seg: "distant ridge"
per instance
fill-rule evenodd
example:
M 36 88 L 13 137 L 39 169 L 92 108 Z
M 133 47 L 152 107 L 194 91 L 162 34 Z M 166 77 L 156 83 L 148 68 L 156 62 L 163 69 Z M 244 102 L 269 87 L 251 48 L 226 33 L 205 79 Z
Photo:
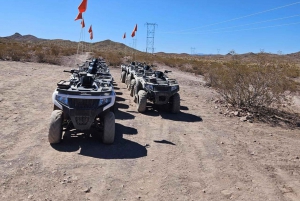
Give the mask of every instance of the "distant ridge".
M 31 42 L 39 42 L 46 41 L 46 39 L 41 39 L 36 37 L 32 35 L 21 35 L 20 33 L 16 33 L 12 35 L 11 36 L 5 37 L 4 38 L 11 40 Z

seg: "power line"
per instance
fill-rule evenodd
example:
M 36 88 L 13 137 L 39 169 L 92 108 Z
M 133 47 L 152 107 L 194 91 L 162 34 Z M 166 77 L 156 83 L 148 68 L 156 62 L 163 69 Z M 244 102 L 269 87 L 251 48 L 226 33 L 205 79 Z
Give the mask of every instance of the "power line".
M 210 32 L 194 33 L 190 33 L 193 34 L 204 34 L 219 33 L 225 33 L 229 32 L 242 31 L 254 30 L 261 29 L 270 28 L 274 27 L 287 26 L 291 25 L 300 24 L 300 22 L 296 22 L 296 23 L 283 24 L 270 26 L 261 27 L 246 29 L 234 30 L 230 31 L 216 32 Z
M 197 29 L 211 26 L 220 24 L 228 22 L 233 21 L 240 19 L 246 18 L 252 16 L 258 15 L 264 13 L 276 10 L 287 7 L 292 6 L 298 4 L 300 4 L 300 1 L 290 4 L 274 8 L 263 11 L 258 12 L 251 14 L 235 18 L 223 21 L 216 23 L 211 24 L 203 26 L 191 28 L 183 30 L 174 31 L 168 32 L 159 32 L 162 33 L 172 33 L 181 32 Z
M 176 34 L 185 34 L 200 33 L 204 32 L 205 34 L 208 31 L 214 31 L 227 29 L 232 28 L 241 27 L 250 25 L 259 24 L 261 23 L 275 21 L 285 19 L 296 17 L 299 17 L 300 15 L 294 15 L 292 16 L 291 16 L 280 18 L 273 19 L 262 21 L 246 24 L 234 26 L 221 28 L 218 29 L 206 30 L 199 32 L 191 32 L 175 33 Z

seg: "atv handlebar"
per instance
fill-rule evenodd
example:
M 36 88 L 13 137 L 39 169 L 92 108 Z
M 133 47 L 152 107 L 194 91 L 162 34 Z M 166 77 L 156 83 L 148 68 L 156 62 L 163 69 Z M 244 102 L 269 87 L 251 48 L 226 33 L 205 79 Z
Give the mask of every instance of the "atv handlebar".
M 73 73 L 77 73 L 78 75 L 78 70 L 73 69 L 69 71 L 67 70 L 62 71 L 64 72 Z

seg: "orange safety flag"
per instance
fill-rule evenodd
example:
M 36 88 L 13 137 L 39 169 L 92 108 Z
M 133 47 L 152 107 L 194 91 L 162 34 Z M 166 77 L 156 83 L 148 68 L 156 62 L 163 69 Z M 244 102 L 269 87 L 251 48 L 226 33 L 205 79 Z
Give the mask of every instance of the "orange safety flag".
M 137 24 L 136 24 L 133 31 L 132 32 L 131 37 L 134 37 L 135 35 L 136 30 L 137 32 Z
M 81 19 L 82 19 L 82 13 L 79 13 L 75 19 L 75 21 Z
M 123 39 L 127 38 L 126 37 L 126 31 L 123 36 Z
M 84 20 L 83 18 L 81 22 L 82 28 L 86 27 L 85 26 Z
M 138 31 L 137 30 L 137 23 L 134 29 L 134 32 Z
M 83 0 L 81 4 L 79 5 L 78 9 L 80 13 L 82 13 L 86 11 L 87 7 L 87 0 Z
M 92 25 L 91 25 L 88 31 L 90 34 L 92 31 Z
M 133 31 L 131 35 L 131 37 L 134 37 L 135 35 L 135 31 Z
M 93 32 L 90 32 L 90 38 L 92 41 L 93 37 Z

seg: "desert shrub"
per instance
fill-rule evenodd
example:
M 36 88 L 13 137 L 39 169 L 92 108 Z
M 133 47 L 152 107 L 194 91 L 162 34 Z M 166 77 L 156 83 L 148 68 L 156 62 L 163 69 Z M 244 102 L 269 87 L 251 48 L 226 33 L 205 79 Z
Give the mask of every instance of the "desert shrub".
M 46 62 L 45 58 L 45 54 L 43 52 L 40 52 L 36 53 L 37 59 L 37 61 L 38 63 L 42 63 Z
M 44 57 L 44 62 L 50 64 L 57 65 L 61 65 L 61 62 L 59 57 L 55 56 L 49 56 L 45 58 Z
M 121 55 L 117 52 L 104 52 L 98 51 L 94 53 L 95 57 L 99 57 L 100 56 L 104 58 L 109 64 L 109 65 L 114 66 L 116 66 L 121 65 L 123 56 Z
M 12 61 L 21 61 L 21 59 L 25 57 L 25 53 L 21 50 L 14 50 L 12 51 L 10 56 L 11 56 Z
M 279 64 L 279 66 L 289 78 L 296 78 L 300 76 L 300 68 L 295 65 L 295 64 L 286 63 L 283 63 Z
M 211 86 L 215 87 L 226 101 L 234 106 L 252 108 L 271 107 L 278 105 L 284 101 L 286 101 L 286 92 L 293 91 L 295 90 L 295 83 L 289 79 L 285 70 L 284 70 L 278 65 L 272 63 L 261 65 L 256 64 L 252 65 L 243 64 L 237 61 L 233 61 L 224 66 L 213 66 L 209 71 L 206 78 Z
M 6 55 L 5 52 L 5 48 L 4 48 L 0 46 L 0 58 L 1 60 L 5 60 Z
M 51 45 L 50 50 L 51 55 L 56 56 L 58 56 L 60 52 L 59 48 L 56 46 L 52 46 Z

